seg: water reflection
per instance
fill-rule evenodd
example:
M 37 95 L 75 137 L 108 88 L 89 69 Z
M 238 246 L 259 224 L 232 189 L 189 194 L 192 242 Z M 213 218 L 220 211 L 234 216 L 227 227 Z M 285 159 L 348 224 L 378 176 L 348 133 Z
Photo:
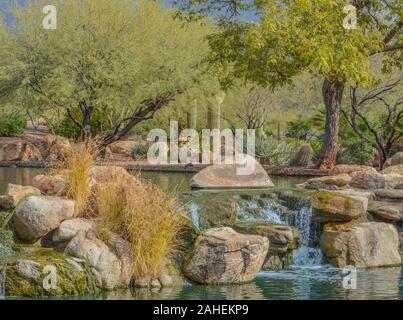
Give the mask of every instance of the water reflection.
M 10 183 L 22 185 L 31 185 L 34 177 L 37 175 L 42 173 L 45 169 L 27 168 L 14 168 L 6 167 L 8 168 L 0 167 L 0 194 L 4 193 L 9 182 Z

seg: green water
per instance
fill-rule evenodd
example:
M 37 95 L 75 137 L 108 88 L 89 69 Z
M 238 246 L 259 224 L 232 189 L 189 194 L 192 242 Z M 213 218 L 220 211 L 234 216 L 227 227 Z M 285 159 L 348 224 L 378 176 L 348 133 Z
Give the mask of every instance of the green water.
M 310 265 L 295 265 L 286 270 L 275 272 L 260 272 L 254 281 L 246 284 L 222 286 L 205 286 L 190 284 L 178 287 L 151 290 L 144 289 L 119 290 L 111 292 L 104 292 L 98 295 L 91 295 L 63 298 L 64 299 L 193 299 L 201 300 L 218 299 L 361 299 L 403 299 L 403 280 L 401 268 L 379 268 L 358 270 L 355 290 L 343 288 L 343 275 L 342 270 L 331 267 L 324 262 L 316 262 Z M 189 184 L 192 174 L 170 173 L 143 172 L 142 176 L 159 185 L 163 190 L 180 194 L 183 192 L 192 193 L 189 188 Z M 34 176 L 42 170 L 33 169 L 0 168 L 0 191 L 3 192 L 7 183 L 29 184 Z M 286 178 L 272 177 L 276 187 L 289 188 L 303 181 L 303 178 Z

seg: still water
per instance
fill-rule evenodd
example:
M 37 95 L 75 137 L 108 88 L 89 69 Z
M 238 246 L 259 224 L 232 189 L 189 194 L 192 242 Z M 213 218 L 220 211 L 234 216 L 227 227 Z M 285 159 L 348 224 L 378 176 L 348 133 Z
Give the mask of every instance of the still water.
M 121 290 L 110 292 L 104 292 L 98 295 L 91 295 L 76 297 L 71 297 L 68 299 L 195 299 L 199 300 L 220 299 L 352 299 L 403 299 L 403 280 L 401 268 L 381 268 L 357 270 L 356 289 L 344 289 L 343 284 L 343 271 L 330 266 L 322 259 L 312 259 L 312 254 L 318 255 L 318 248 L 312 248 L 307 245 L 297 253 L 292 266 L 286 270 L 259 273 L 254 281 L 246 284 L 222 286 L 205 286 L 190 284 L 178 287 L 153 290 L 143 289 Z M 172 173 L 143 172 L 141 176 L 157 184 L 165 191 L 179 194 L 190 191 L 189 184 L 192 174 Z M 0 192 L 4 192 L 8 182 L 25 185 L 29 185 L 35 175 L 41 173 L 43 169 L 0 168 Z M 309 238 L 310 222 L 308 208 L 300 208 L 295 222 Z M 304 180 L 303 178 L 291 178 L 273 177 L 272 179 L 277 188 L 287 189 Z

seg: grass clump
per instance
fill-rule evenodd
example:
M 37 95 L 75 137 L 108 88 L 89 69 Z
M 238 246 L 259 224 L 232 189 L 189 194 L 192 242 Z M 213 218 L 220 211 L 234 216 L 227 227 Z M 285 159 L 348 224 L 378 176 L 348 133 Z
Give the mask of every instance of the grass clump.
M 97 153 L 95 143 L 88 141 L 83 142 L 72 144 L 72 146 L 66 157 L 58 164 L 59 170 L 58 168 L 59 174 L 63 176 L 66 181 L 67 189 L 67 196 L 75 201 L 75 216 L 83 215 L 88 206 L 90 193 L 89 176 L 90 169 L 94 162 Z
M 139 179 L 134 178 L 138 183 L 129 184 L 124 181 L 116 181 L 105 184 L 97 190 L 96 198 L 99 223 L 99 237 L 106 236 L 105 229 L 118 234 L 130 243 L 134 262 L 134 275 L 139 278 L 145 277 L 154 278 L 159 277 L 164 266 L 165 257 L 173 256 L 180 242 L 178 236 L 183 225 L 182 208 L 178 206 L 175 198 L 167 197 L 156 185 L 141 183 Z

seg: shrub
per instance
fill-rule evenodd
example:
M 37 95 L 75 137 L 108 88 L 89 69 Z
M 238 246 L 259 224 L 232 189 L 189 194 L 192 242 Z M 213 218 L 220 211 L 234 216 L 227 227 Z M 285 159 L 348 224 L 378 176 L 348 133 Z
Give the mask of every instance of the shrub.
M 272 137 L 261 137 L 256 143 L 256 150 L 255 148 L 256 157 L 261 161 L 273 165 L 289 165 L 295 153 L 298 149 L 299 145 L 295 143 L 291 143 L 279 142 Z
M 147 157 L 148 150 L 150 146 L 150 143 L 144 144 L 139 143 L 134 146 L 133 153 L 134 157 L 138 158 L 143 159 Z
M 145 277 L 158 278 L 164 265 L 164 258 L 173 254 L 178 243 L 178 235 L 183 226 L 182 208 L 178 206 L 175 198 L 169 198 L 155 185 L 142 183 L 139 179 L 132 178 L 135 183 L 122 180 L 110 182 L 100 187 L 96 194 L 96 200 L 99 223 L 98 233 L 100 237 L 105 237 L 109 231 L 119 234 L 123 238 L 130 242 L 134 263 L 134 274 L 139 278 Z
M 24 130 L 26 128 L 27 120 L 24 116 L 17 114 L 2 114 L 0 118 L 0 136 L 15 136 L 21 134 Z

